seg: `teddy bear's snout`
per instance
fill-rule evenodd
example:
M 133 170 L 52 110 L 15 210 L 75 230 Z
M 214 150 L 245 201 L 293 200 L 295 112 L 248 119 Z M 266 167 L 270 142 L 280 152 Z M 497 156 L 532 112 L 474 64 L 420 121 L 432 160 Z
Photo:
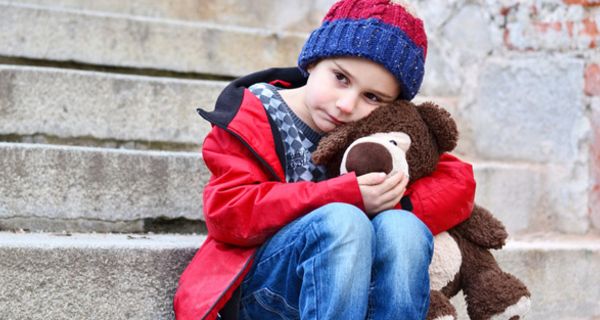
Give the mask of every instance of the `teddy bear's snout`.
M 354 171 L 357 176 L 373 172 L 384 172 L 389 175 L 393 168 L 393 160 L 392 156 L 387 148 L 378 143 L 370 142 L 365 142 L 354 145 L 348 152 L 346 160 L 346 168 L 348 172 Z

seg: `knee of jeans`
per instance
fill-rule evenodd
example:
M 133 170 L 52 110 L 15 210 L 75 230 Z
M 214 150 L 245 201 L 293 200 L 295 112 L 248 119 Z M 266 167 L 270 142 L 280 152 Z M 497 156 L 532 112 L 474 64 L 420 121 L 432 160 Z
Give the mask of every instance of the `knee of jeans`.
M 359 243 L 370 244 L 374 236 L 374 232 L 373 227 L 369 219 L 361 209 L 352 205 L 344 203 L 331 203 L 320 208 L 320 221 L 322 222 L 323 232 L 328 236 L 338 239 L 342 239 L 349 243 L 353 241 Z
M 375 232 L 375 238 L 379 247 L 382 244 L 392 244 L 396 246 L 401 246 L 408 250 L 432 254 L 433 250 L 433 237 L 431 232 L 425 224 L 411 212 L 403 210 L 390 210 L 379 213 L 373 220 L 373 225 Z

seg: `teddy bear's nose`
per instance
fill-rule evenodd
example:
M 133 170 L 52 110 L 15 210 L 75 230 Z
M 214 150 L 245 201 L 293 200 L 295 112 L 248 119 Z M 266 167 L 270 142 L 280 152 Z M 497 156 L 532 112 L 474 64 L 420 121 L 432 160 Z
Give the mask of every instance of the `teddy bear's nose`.
M 373 172 L 384 172 L 389 175 L 393 168 L 393 159 L 387 148 L 386 148 L 380 144 L 371 142 L 365 142 L 354 145 L 349 151 L 346 160 L 346 168 L 348 172 L 354 171 L 357 176 Z

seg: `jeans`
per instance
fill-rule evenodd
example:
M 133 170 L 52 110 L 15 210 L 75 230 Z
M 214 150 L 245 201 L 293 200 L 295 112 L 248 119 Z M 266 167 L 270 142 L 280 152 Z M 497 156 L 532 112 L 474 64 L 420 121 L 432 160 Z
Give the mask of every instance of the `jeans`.
M 252 268 L 241 284 L 240 319 L 424 319 L 429 305 L 429 277 L 428 270 L 433 250 L 433 237 L 427 227 L 409 211 L 391 210 L 382 212 L 370 220 L 367 215 L 355 206 L 341 203 L 333 203 L 317 209 L 285 226 L 258 250 Z

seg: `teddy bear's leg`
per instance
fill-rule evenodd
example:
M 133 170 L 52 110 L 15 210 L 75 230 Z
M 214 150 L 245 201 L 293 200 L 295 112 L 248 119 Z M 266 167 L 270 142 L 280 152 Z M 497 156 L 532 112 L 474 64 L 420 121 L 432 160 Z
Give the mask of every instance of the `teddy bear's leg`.
M 438 290 L 430 290 L 430 303 L 429 308 L 426 319 L 429 320 L 453 320 L 457 318 L 457 314 L 455 308 L 450 302 L 448 298 Z
M 488 270 L 479 274 L 473 274 L 468 285 L 463 287 L 468 314 L 471 320 L 489 319 L 500 320 L 510 320 L 519 319 L 530 310 L 530 294 L 526 287 L 522 282 L 512 275 L 502 271 L 498 268 Z

